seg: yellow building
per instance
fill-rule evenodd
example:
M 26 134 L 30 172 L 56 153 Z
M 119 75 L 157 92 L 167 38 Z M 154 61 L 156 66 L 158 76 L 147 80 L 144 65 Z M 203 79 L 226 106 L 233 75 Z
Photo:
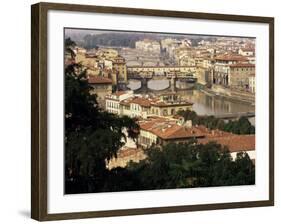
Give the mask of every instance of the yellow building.
M 253 93 L 255 93 L 255 88 L 256 90 L 255 83 L 255 74 L 251 74 L 251 76 L 250 74 L 248 78 L 249 80 L 249 90 Z
M 97 96 L 97 101 L 102 108 L 105 108 L 105 98 L 106 96 L 111 94 L 112 92 L 112 81 L 111 79 L 100 76 L 89 76 L 88 81 L 88 82 L 94 89 L 89 93 L 94 94 L 98 95 Z
M 187 110 L 191 110 L 193 104 L 189 102 L 180 99 L 179 95 L 171 94 L 167 94 L 162 96 L 152 98 L 136 96 L 128 98 L 120 102 L 120 115 L 126 115 L 130 117 L 137 117 L 146 118 L 150 116 L 156 116 L 171 117 L 177 114 L 178 111 Z
M 157 74 L 172 73 L 191 73 L 196 71 L 196 66 L 131 66 L 127 68 L 129 73 L 139 73 L 148 74 L 148 75 L 153 73 Z
M 119 55 L 115 58 L 114 57 L 113 64 L 113 68 L 117 73 L 117 78 L 118 82 L 128 83 L 127 82 L 127 68 L 126 63 L 124 58 Z
M 239 63 L 241 64 L 235 64 L 228 66 L 230 67 L 229 78 L 229 83 L 230 87 L 243 90 L 250 90 L 250 87 L 249 78 L 252 79 L 249 77 L 253 77 L 253 74 L 255 74 L 255 65 L 253 64 L 247 63 L 249 64 L 243 64 Z M 251 83 L 252 87 L 254 84 L 255 83 Z

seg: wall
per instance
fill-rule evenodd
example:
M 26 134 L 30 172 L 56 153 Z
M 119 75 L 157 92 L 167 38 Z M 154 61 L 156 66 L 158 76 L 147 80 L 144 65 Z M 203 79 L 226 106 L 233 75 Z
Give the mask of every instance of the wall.
M 37 223 L 29 218 L 30 212 L 30 4 L 37 2 L 30 0 L 11 0 L 2 2 L 1 9 L 1 66 L 1 85 L 0 89 L 1 105 L 1 114 L 0 118 L 1 132 L 0 138 L 1 160 L 0 164 L 1 168 L 0 201 L 1 210 L 0 223 L 13 223 L 17 224 L 24 223 Z M 277 136 L 281 134 L 280 129 L 280 117 L 276 117 L 276 207 L 256 208 L 198 212 L 175 214 L 169 214 L 108 218 L 55 222 L 51 223 L 68 223 L 79 224 L 94 223 L 98 224 L 115 223 L 125 224 L 130 223 L 173 223 L 212 224 L 263 223 L 280 223 L 281 214 L 280 175 L 281 165 L 280 161 L 281 155 L 279 150 L 281 141 Z M 60 3 L 66 1 L 70 3 L 106 5 L 130 7 L 157 8 L 162 9 L 224 13 L 253 15 L 276 16 L 276 41 L 275 45 L 276 55 L 276 62 L 280 62 L 280 18 L 280 7 L 277 6 L 279 1 L 274 0 L 260 1 L 230 0 L 226 1 L 216 0 L 191 0 L 187 1 L 177 0 L 170 1 L 152 0 L 148 1 L 142 0 L 91 0 L 55 0 Z M 281 114 L 280 103 L 281 89 L 276 87 L 276 114 Z M 275 78 L 276 86 L 281 83 L 280 75 L 280 63 L 276 64 L 276 74 Z

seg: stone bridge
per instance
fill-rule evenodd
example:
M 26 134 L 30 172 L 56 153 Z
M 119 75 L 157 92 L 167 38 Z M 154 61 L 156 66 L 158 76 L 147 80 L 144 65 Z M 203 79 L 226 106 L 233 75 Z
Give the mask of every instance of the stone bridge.
M 169 80 L 169 87 L 168 87 L 162 90 L 169 89 L 171 89 L 171 91 L 175 91 L 177 89 L 176 84 L 177 80 L 178 81 L 194 84 L 197 80 L 198 79 L 194 77 L 194 74 L 186 75 L 161 75 L 163 76 L 158 75 L 148 74 L 144 75 L 138 74 L 134 73 L 136 74 L 128 74 L 128 80 L 132 79 L 141 81 L 141 87 L 138 89 L 145 90 L 149 90 L 148 85 L 147 85 L 150 80 Z M 190 87 L 186 88 L 179 88 L 182 89 L 190 89 Z

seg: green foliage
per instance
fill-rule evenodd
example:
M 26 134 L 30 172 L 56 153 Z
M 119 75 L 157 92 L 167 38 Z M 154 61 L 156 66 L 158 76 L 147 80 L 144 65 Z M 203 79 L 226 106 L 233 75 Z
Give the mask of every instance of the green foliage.
M 227 149 L 213 142 L 203 145 L 199 144 L 194 140 L 183 144 L 169 144 L 160 148 L 155 146 L 146 150 L 147 158 L 137 163 L 131 162 L 124 168 L 119 167 L 111 170 L 106 169 L 106 161 L 117 156 L 117 152 L 125 143 L 127 137 L 136 140 L 139 131 L 139 127 L 134 119 L 125 116 L 121 117 L 106 112 L 100 109 L 96 99 L 96 95 L 89 93 L 94 89 L 87 83 L 86 73 L 79 64 L 72 64 L 65 69 L 65 193 L 78 193 L 124 191 L 152 189 L 164 189 L 194 187 L 221 186 L 255 184 L 255 167 L 247 153 L 241 152 L 234 161 Z M 225 122 L 212 116 L 201 117 L 192 111 L 185 111 L 180 113 L 187 120 L 192 120 L 194 124 L 201 124 L 213 129 L 219 129 L 240 134 L 247 134 L 256 132 L 246 118 L 241 118 L 237 121 Z M 76 44 L 70 38 L 65 41 L 66 50 L 72 50 Z M 126 137 L 124 130 L 128 133 Z
M 198 187 L 223 186 L 236 185 L 246 185 L 255 183 L 255 168 L 247 153 L 239 153 L 236 159 L 233 160 L 227 148 L 223 148 L 222 146 L 212 142 L 205 145 L 197 144 L 193 142 L 188 143 L 176 144 L 172 143 L 167 145 L 162 148 L 153 147 L 147 150 L 147 158 L 139 163 L 131 163 L 128 165 L 128 169 L 135 172 L 139 178 L 142 189 L 168 189 L 175 188 Z
M 64 44 L 65 42 L 65 46 L 66 48 L 69 47 L 75 47 L 76 45 L 76 43 L 75 42 L 71 40 L 72 39 L 68 37 L 67 39 L 66 37 Z
M 70 39 L 72 38 L 66 38 L 64 43 L 65 45 L 65 52 L 69 53 L 73 59 L 75 58 L 75 54 L 73 50 L 73 49 L 76 45 L 76 44 L 75 42 Z
M 179 115 L 183 116 L 185 120 L 191 120 L 194 125 L 203 125 L 209 128 L 210 129 L 217 129 L 225 131 L 234 133 L 235 134 L 255 134 L 255 128 L 249 121 L 246 117 L 241 117 L 237 120 L 233 121 L 229 119 L 226 123 L 223 119 L 216 118 L 213 116 L 201 116 L 197 115 L 194 111 L 187 110 L 185 111 L 179 111 Z
M 118 150 L 125 144 L 126 136 L 123 131 L 127 129 L 128 137 L 136 139 L 139 127 L 135 121 L 128 117 L 119 117 L 101 110 L 96 100 L 96 95 L 89 94 L 92 88 L 88 83 L 86 77 L 86 72 L 81 70 L 81 68 L 77 63 L 67 67 L 65 71 L 65 150 L 66 180 L 74 179 L 79 183 L 78 179 L 86 184 L 91 183 L 91 187 L 97 190 L 103 187 L 106 170 L 106 161 L 117 155 Z M 79 184 L 78 190 L 81 190 Z
M 232 132 L 238 134 L 255 134 L 255 127 L 251 125 L 251 124 L 247 118 L 246 117 L 242 117 L 237 121 L 228 121 L 228 123 L 224 126 L 224 130 L 227 131 Z

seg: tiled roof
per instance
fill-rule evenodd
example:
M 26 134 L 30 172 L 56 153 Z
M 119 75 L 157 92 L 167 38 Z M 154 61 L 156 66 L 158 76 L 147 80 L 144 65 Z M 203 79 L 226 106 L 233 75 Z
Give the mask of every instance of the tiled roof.
M 205 144 L 212 141 L 216 142 L 220 144 L 229 148 L 230 152 L 234 152 L 255 150 L 255 135 L 238 135 L 223 131 L 219 130 L 211 130 L 202 125 L 198 126 L 186 127 L 187 126 L 177 124 L 175 119 L 171 119 L 162 117 L 151 117 L 144 120 L 140 120 L 139 123 L 141 130 L 147 131 L 157 136 L 162 139 L 166 140 L 179 139 L 189 139 L 194 137 L 198 139 L 198 143 Z
M 240 55 L 220 55 L 215 58 L 216 60 L 231 61 L 247 61 L 249 60 L 245 57 Z
M 88 83 L 93 84 L 111 84 L 112 82 L 112 80 L 111 79 L 100 76 L 90 76 L 88 79 Z
M 136 98 L 131 98 L 133 99 L 129 102 L 132 103 L 137 104 L 144 107 L 150 107 L 151 103 L 148 99 L 144 98 L 134 97 Z
M 156 97 L 154 98 L 147 98 L 141 97 L 135 96 L 137 97 L 132 97 L 122 101 L 121 102 L 122 105 L 128 105 L 132 103 L 137 104 L 144 107 L 156 106 L 159 107 L 176 106 L 189 106 L 193 105 L 193 103 L 185 101 L 180 101 L 171 103 L 164 101 L 163 101 Z
M 130 98 L 129 98 L 120 102 L 120 104 L 125 105 L 130 105 L 132 103 L 137 104 L 144 107 L 150 107 L 151 103 L 150 100 L 149 100 L 145 98 L 136 97 L 132 97 Z
M 111 95 L 120 96 L 126 94 L 126 91 L 118 91 L 114 93 Z
M 150 132 L 163 139 L 177 139 L 197 137 L 204 137 L 205 133 L 200 130 L 199 128 L 195 127 L 185 127 L 177 124 L 175 120 L 171 120 L 163 118 L 155 118 L 157 119 L 153 119 L 141 121 L 139 123 L 141 129 Z
M 165 68 L 170 69 L 174 68 L 172 69 L 183 68 L 194 68 L 197 66 L 179 66 L 181 65 L 174 66 L 170 65 L 172 66 L 158 65 L 160 66 L 154 65 L 156 66 L 128 66 L 128 68 Z
M 217 143 L 228 147 L 229 151 L 231 152 L 248 151 L 255 150 L 255 135 L 238 135 L 232 134 L 228 136 L 218 137 L 208 137 L 204 139 L 199 139 L 198 142 L 204 144 L 205 144 L 211 141 L 217 142 Z

